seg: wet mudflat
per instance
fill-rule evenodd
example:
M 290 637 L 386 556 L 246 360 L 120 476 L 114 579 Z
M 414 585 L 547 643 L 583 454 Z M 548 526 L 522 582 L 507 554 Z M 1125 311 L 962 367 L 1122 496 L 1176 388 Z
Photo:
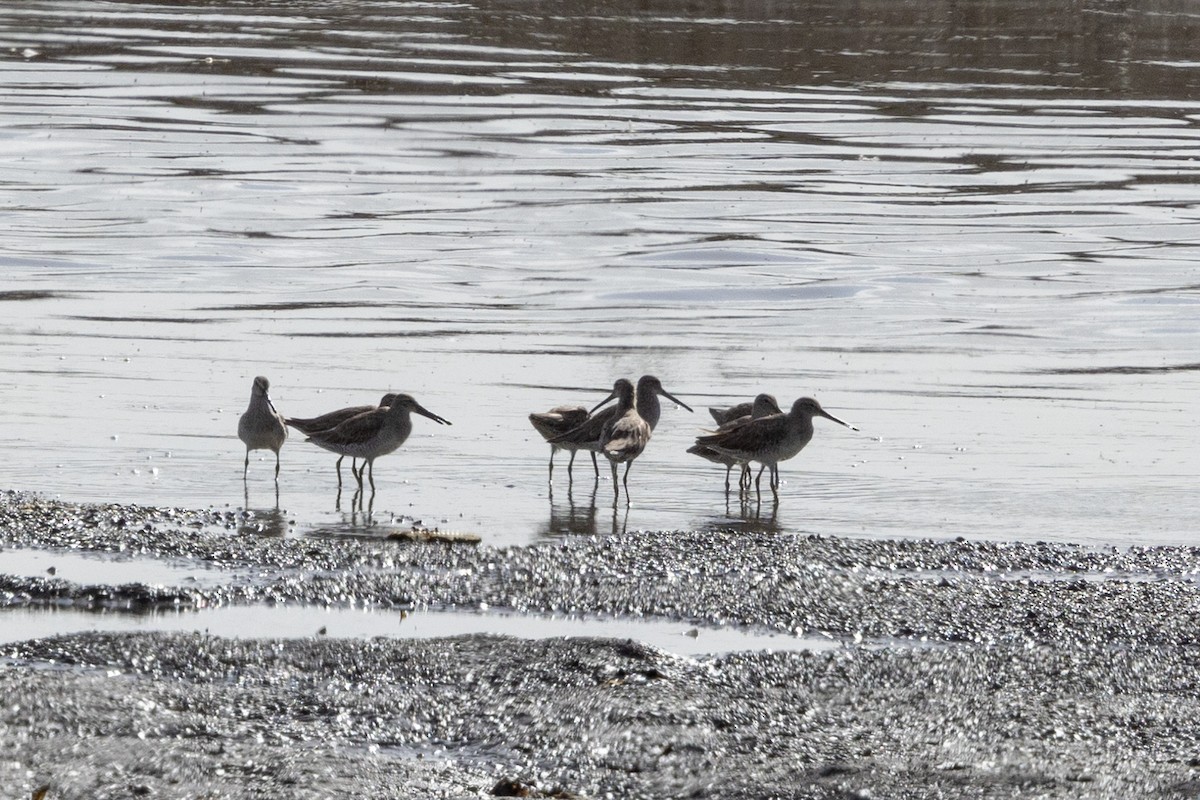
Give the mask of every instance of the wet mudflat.
M 3 547 L 113 552 L 223 566 L 232 579 L 184 585 L 85 586 L 50 575 L 0 578 L 0 602 L 11 608 L 140 609 L 288 603 L 327 605 L 415 611 L 429 606 L 670 619 L 696 626 L 728 624 L 826 636 L 842 645 L 822 652 L 758 650 L 687 656 L 632 640 L 469 635 L 445 638 L 225 638 L 203 633 L 90 633 L 13 643 L 3 647 L 0 776 L 9 787 L 51 785 L 55 797 L 154 797 L 323 796 L 467 797 L 512 791 L 534 796 L 857 797 L 1186 797 L 1200 786 L 1194 742 L 1200 733 L 1200 629 L 1192 612 L 1200 600 L 1200 550 L 1176 547 L 1115 549 L 1051 543 L 853 539 L 736 532 L 650 532 L 503 548 L 478 545 L 253 537 L 221 524 L 225 512 L 67 504 L 10 492 L 0 506 Z

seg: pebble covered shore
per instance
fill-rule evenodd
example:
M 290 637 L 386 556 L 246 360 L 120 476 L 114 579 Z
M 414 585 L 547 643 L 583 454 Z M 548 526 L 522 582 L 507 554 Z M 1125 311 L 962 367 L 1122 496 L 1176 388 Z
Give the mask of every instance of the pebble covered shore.
M 240 568 L 238 580 L 206 586 L 81 585 L 55 578 L 5 574 L 0 549 L 0 625 L 6 608 L 67 607 L 124 611 L 271 603 L 391 608 L 460 608 L 664 618 L 695 625 L 737 625 L 800 635 L 822 634 L 846 643 L 831 652 L 745 652 L 690 659 L 634 642 L 583 638 L 534 640 L 482 635 L 423 640 L 351 639 L 233 640 L 198 634 L 82 634 L 4 645 L 0 665 L 0 783 L 22 798 L 47 785 L 46 798 L 461 797 L 1127 798 L 1200 796 L 1200 549 L 1178 547 L 1101 549 L 1059 543 L 844 539 L 773 533 L 667 531 L 569 539 L 504 549 L 458 542 L 262 537 L 242 512 L 80 505 L 12 492 L 0 494 L 0 548 L 48 548 L 120 553 L 122 558 L 170 558 Z

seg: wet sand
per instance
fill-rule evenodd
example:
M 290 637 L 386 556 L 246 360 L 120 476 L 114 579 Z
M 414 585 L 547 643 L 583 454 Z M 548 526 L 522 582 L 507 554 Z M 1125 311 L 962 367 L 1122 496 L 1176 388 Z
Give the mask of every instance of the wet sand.
M 456 543 L 265 537 L 248 534 L 238 512 L 75 505 L 11 492 L 0 497 L 0 546 L 80 549 L 253 568 L 255 578 L 193 587 L 85 585 L 47 577 L 0 576 L 0 606 L 128 609 L 280 602 L 396 608 L 453 607 L 653 616 L 699 625 L 732 624 L 803 634 L 821 632 L 846 644 L 830 653 L 747 652 L 688 658 L 630 641 L 469 636 L 429 640 L 345 639 L 242 640 L 195 634 L 82 634 L 7 645 L 0 671 L 0 782 L 21 797 L 48 783 L 48 798 L 165 797 L 471 797 L 494 794 L 597 797 L 1194 797 L 1200 790 L 1199 550 L 1175 547 L 1119 549 L 1027 542 L 857 540 L 780 534 L 663 531 L 503 548 Z

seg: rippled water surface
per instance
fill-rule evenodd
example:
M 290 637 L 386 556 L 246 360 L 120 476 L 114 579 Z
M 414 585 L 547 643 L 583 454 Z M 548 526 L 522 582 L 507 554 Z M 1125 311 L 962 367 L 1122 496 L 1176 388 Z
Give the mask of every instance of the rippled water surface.
M 248 532 L 372 537 L 415 524 L 477 533 L 495 544 L 640 528 L 749 527 L 836 535 L 1064 539 L 1101 543 L 1193 542 L 1200 511 L 1195 425 L 1200 364 L 1200 64 L 1194 50 L 1200 19 L 1190 3 L 1037 2 L 506 2 L 217 3 L 25 2 L 0 9 L 0 189 L 6 231 L 0 245 L 0 370 L 5 448 L 0 484 L 75 499 L 252 509 Z M 454 426 L 419 419 L 404 449 L 377 462 L 375 496 L 338 495 L 332 457 L 292 435 L 275 492 L 272 459 L 255 452 L 245 488 L 236 425 L 256 374 L 270 377 L 274 402 L 286 415 L 307 416 L 405 390 Z M 697 413 L 667 405 L 650 446 L 630 472 L 632 505 L 614 504 L 607 470 L 595 484 L 585 457 L 568 486 L 563 455 L 548 486 L 548 448 L 525 419 L 530 411 L 603 399 L 614 378 L 651 373 Z M 724 471 L 685 453 L 712 406 L 748 399 L 763 390 L 787 403 L 810 394 L 862 433 L 818 421 L 814 442 L 783 468 L 780 500 L 746 503 L 723 492 Z

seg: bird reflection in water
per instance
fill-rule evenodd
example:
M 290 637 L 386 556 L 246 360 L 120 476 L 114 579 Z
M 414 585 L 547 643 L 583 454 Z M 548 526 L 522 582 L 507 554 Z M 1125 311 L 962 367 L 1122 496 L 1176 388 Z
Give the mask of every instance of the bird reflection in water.
M 286 515 L 279 507 L 278 485 L 275 487 L 275 504 L 273 508 L 259 509 L 251 509 L 248 489 L 244 495 L 243 511 L 239 518 L 238 533 L 242 534 L 278 538 L 283 538 L 288 534 L 289 526 Z
M 780 503 L 777 495 L 773 495 L 764 501 L 763 497 L 747 492 L 739 492 L 736 501 L 732 500 L 730 492 L 726 494 L 726 518 L 716 519 L 709 523 L 710 528 L 729 529 L 748 532 L 779 533 L 783 530 L 778 514 Z
M 373 524 L 373 507 L 376 493 L 374 487 L 366 488 L 360 485 L 354 491 L 350 500 L 350 506 L 348 522 L 351 526 L 368 525 Z M 340 513 L 344 513 L 342 507 L 342 488 L 339 484 L 335 501 L 335 510 Z M 361 521 L 358 515 L 362 516 Z
M 573 491 L 569 488 L 565 495 L 565 500 L 556 501 L 552 484 L 549 489 L 550 512 L 548 521 L 540 533 L 542 537 L 551 538 L 573 535 L 593 536 L 597 534 L 597 510 L 596 501 L 599 484 L 593 483 L 590 494 L 585 501 L 577 502 Z
M 594 483 L 590 491 L 577 499 L 574 492 L 569 489 L 565 494 L 565 499 L 556 500 L 552 486 L 549 492 L 549 500 L 550 512 L 548 522 L 540 529 L 539 536 L 546 538 L 559 538 L 569 536 L 595 536 L 601 533 L 601 517 L 597 503 L 598 483 Z M 611 524 L 606 533 L 614 535 L 626 533 L 630 506 L 613 500 Z

